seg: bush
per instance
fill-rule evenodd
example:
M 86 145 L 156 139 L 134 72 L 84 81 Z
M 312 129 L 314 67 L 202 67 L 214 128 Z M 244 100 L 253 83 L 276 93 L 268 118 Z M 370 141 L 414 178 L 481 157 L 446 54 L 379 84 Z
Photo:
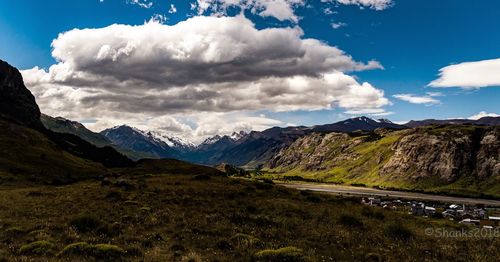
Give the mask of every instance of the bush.
M 48 241 L 37 241 L 24 245 L 19 249 L 19 253 L 22 255 L 34 255 L 39 256 L 51 254 L 53 250 L 54 246 L 54 244 Z
M 359 228 L 363 227 L 363 223 L 356 218 L 350 215 L 344 214 L 345 215 L 341 215 L 339 219 L 340 224 L 351 227 Z
M 365 261 L 368 261 L 379 262 L 383 261 L 382 257 L 380 257 L 382 256 L 376 253 L 368 253 L 365 258 Z
M 413 234 L 410 229 L 409 229 L 400 223 L 391 223 L 386 227 L 386 231 L 387 235 L 395 239 L 402 240 L 408 240 L 412 238 L 413 238 Z
M 77 242 L 79 243 L 74 243 L 67 246 L 60 252 L 59 252 L 58 256 L 91 256 L 103 260 L 118 260 L 128 252 L 119 247 L 115 245 L 107 244 L 103 244 L 91 245 L 85 242 Z M 133 253 L 129 255 L 134 255 Z
M 200 255 L 194 252 L 189 252 L 188 254 L 182 257 L 181 261 L 186 262 L 199 262 L 203 261 Z
M 229 242 L 225 240 L 221 240 L 216 243 L 216 245 L 217 249 L 222 250 L 231 250 L 233 249 L 233 245 Z
M 209 180 L 212 178 L 208 175 L 203 174 L 199 175 L 194 176 L 193 180 L 194 178 L 194 180 L 203 181 Z
M 91 245 L 85 242 L 77 242 L 79 243 L 74 243 L 66 246 L 61 252 L 59 252 L 57 256 L 80 256 L 89 255 L 91 251 L 92 247 Z
M 83 233 L 90 232 L 96 230 L 102 226 L 102 222 L 97 218 L 92 215 L 88 214 L 82 214 L 76 217 L 75 217 L 70 221 L 70 225 L 76 229 L 78 231 Z
M 129 247 L 125 249 L 127 256 L 136 257 L 143 256 L 143 252 L 141 248 L 137 247 Z
M 256 188 L 260 190 L 269 190 L 273 188 L 273 184 L 268 183 L 264 182 L 256 182 L 255 185 Z
M 316 195 L 310 195 L 306 197 L 307 201 L 309 201 L 315 203 L 320 203 L 322 200 L 322 198 Z
M 372 210 L 375 208 L 368 207 L 364 207 L 361 212 L 362 215 L 371 218 L 373 218 L 377 219 L 382 220 L 386 217 L 385 216 L 382 212 Z
M 112 260 L 116 260 L 120 258 L 126 254 L 126 252 L 121 248 L 115 245 L 107 244 L 98 244 L 92 246 L 91 253 L 95 258 L 101 259 Z
M 261 246 L 262 244 L 262 242 L 257 238 L 250 235 L 241 233 L 238 233 L 231 237 L 231 242 L 238 246 L 248 247 L 255 246 Z
M 294 262 L 305 261 L 305 257 L 303 255 L 303 251 L 295 247 L 285 247 L 280 249 L 272 250 L 263 250 L 258 252 L 254 254 L 253 260 L 256 261 L 267 261 L 265 262 L 281 261 Z
M 26 230 L 20 227 L 10 227 L 5 230 L 2 235 L 7 238 L 9 239 L 14 238 L 16 238 L 26 234 Z

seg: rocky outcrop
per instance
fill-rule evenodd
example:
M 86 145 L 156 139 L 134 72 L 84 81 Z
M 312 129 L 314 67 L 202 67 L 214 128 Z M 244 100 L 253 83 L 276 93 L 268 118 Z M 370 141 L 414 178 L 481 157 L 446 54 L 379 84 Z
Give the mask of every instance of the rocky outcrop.
M 38 129 L 42 128 L 42 125 L 40 121 L 40 111 L 37 105 L 34 97 L 29 90 L 25 87 L 21 73 L 15 68 L 0 59 L 0 114 L 8 118 L 13 121 Z
M 283 170 L 291 170 L 297 168 L 299 168 L 305 171 L 312 171 L 323 170 L 334 167 L 336 162 L 357 158 L 352 152 L 352 148 L 362 142 L 362 139 L 353 139 L 350 135 L 342 133 L 329 133 L 327 134 L 315 133 L 310 135 L 300 138 L 289 146 L 276 154 L 269 162 L 268 167 L 271 168 L 280 168 Z
M 449 183 L 453 182 L 464 177 L 473 177 L 482 178 L 500 175 L 500 154 L 499 133 L 500 128 L 449 127 L 441 130 L 429 129 L 416 129 L 403 137 L 392 146 L 393 155 L 380 171 L 381 176 L 401 176 L 416 180 L 428 177 L 437 177 Z
M 297 171 L 314 176 L 315 172 L 319 176 L 333 177 L 338 176 L 359 181 L 366 181 L 374 184 L 378 182 L 396 181 L 415 182 L 430 181 L 434 184 L 445 184 L 452 183 L 462 178 L 468 178 L 472 181 L 482 181 L 494 177 L 500 178 L 500 127 L 470 126 L 434 126 L 398 131 L 378 130 L 372 133 L 359 135 L 353 134 L 330 133 L 326 134 L 316 133 L 302 137 L 280 151 L 267 163 L 267 167 L 272 170 L 285 173 L 292 172 L 297 175 Z

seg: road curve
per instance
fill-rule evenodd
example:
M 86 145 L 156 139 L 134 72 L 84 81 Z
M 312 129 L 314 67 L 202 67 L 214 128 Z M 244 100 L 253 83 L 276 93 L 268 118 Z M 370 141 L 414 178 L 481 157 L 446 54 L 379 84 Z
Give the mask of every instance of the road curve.
M 496 206 L 500 207 L 500 201 L 496 200 L 473 198 L 438 195 L 422 193 L 385 190 L 370 188 L 326 184 L 302 183 L 285 183 L 277 182 L 277 184 L 290 188 L 301 190 L 308 190 L 336 194 L 340 194 L 362 196 L 375 196 L 406 199 L 417 200 L 438 201 L 448 203 L 473 204 L 475 205 L 482 204 L 489 206 Z

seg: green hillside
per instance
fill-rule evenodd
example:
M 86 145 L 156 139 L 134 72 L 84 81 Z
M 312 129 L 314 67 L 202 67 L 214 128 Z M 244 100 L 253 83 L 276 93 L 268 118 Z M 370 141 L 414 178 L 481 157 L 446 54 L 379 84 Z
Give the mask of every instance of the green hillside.
M 290 146 L 282 150 L 271 162 L 265 170 L 267 177 L 275 179 L 298 180 L 377 187 L 392 189 L 434 192 L 471 196 L 500 197 L 500 176 L 491 162 L 499 160 L 498 152 L 498 145 L 480 145 L 481 141 L 473 141 L 485 137 L 498 135 L 499 128 L 475 126 L 431 126 L 414 130 L 410 130 L 360 134 L 314 134 L 300 139 Z M 442 167 L 436 164 L 446 164 L 453 168 L 460 167 L 455 171 L 451 171 L 452 177 L 443 175 L 450 167 L 446 166 Z M 483 175 L 478 173 L 487 168 L 490 173 Z M 395 155 L 398 150 L 405 153 Z

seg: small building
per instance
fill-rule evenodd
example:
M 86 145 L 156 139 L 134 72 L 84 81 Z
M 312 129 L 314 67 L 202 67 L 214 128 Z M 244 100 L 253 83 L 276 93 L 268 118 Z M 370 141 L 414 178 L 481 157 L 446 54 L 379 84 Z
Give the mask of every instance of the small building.
M 461 223 L 459 224 L 474 225 L 480 225 L 480 220 L 473 219 L 467 218 L 468 219 L 464 219 L 458 223 Z
M 489 216 L 488 220 L 492 222 L 495 226 L 500 226 L 500 217 Z
M 425 206 L 425 207 L 424 211 L 425 215 L 430 216 L 434 216 L 436 213 L 436 208 L 428 206 Z
M 496 226 L 496 225 L 495 221 L 487 219 L 483 219 L 481 220 L 480 221 L 480 226 L 484 228 L 492 228 Z
M 377 198 L 368 198 L 368 201 L 369 205 L 373 206 L 377 206 L 381 205 L 381 201 L 382 203 L 381 199 Z
M 488 217 L 486 210 L 485 210 L 481 208 L 476 208 L 478 209 L 474 209 L 473 213 L 475 217 L 476 218 L 483 219 L 487 219 Z
M 425 215 L 425 204 L 420 202 L 421 203 L 412 203 L 411 208 L 411 213 L 414 215 Z
M 455 218 L 453 219 L 457 218 L 457 211 L 452 209 L 448 209 L 443 212 L 442 213 L 443 217 L 446 218 Z

